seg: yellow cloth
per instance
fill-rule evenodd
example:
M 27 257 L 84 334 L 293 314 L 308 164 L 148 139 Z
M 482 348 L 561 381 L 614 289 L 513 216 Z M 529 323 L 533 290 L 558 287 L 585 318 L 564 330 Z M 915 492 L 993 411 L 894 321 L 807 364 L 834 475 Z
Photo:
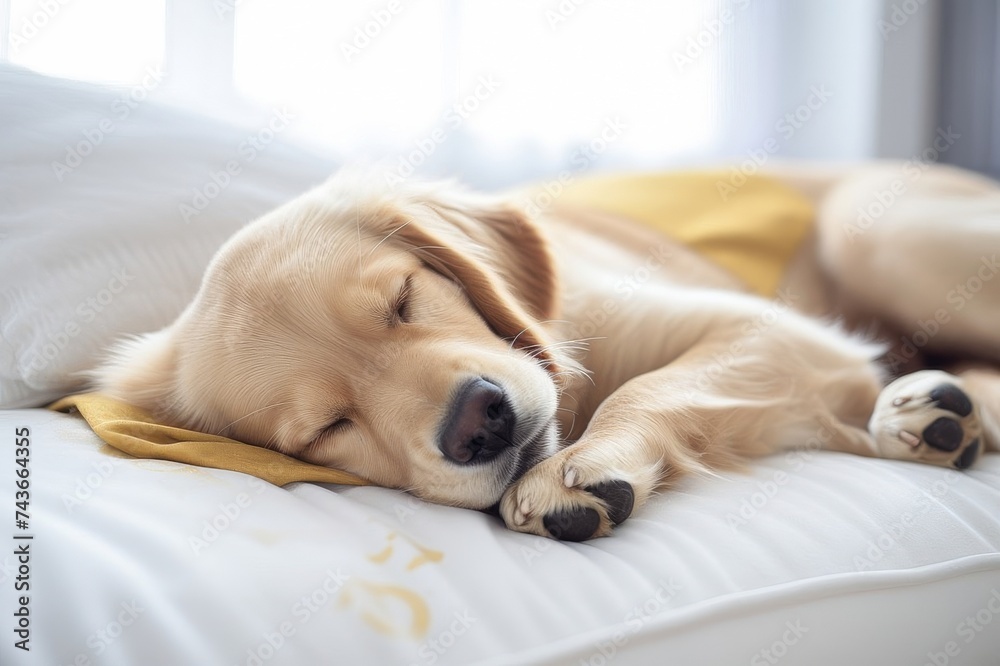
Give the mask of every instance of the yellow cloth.
M 366 480 L 349 473 L 301 461 L 278 452 L 227 438 L 159 424 L 147 412 L 99 393 L 86 393 L 66 397 L 50 405 L 49 409 L 65 412 L 75 409 L 88 423 L 97 435 L 109 445 L 135 457 L 167 460 L 212 468 L 230 470 L 247 473 L 279 486 L 298 481 L 319 482 L 352 485 L 370 485 Z
M 775 179 L 762 176 L 750 176 L 738 187 L 731 183 L 731 172 L 692 172 L 625 174 L 589 177 L 570 182 L 554 199 L 556 203 L 590 208 L 632 219 L 657 230 L 696 251 L 732 273 L 758 294 L 773 297 L 790 261 L 812 227 L 815 215 L 811 202 L 801 194 Z

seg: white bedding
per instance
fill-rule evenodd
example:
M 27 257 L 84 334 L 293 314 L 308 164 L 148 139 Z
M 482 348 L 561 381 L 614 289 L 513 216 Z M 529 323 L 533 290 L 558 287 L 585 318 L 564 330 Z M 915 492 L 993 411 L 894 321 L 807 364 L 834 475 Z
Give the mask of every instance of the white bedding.
M 805 452 L 758 461 L 750 473 L 691 480 L 654 500 L 608 538 L 573 545 L 507 531 L 497 519 L 481 513 L 432 505 L 392 490 L 298 484 L 281 489 L 238 473 L 115 456 L 78 418 L 35 409 L 0 412 L 2 500 L 8 509 L 13 505 L 14 427 L 30 427 L 32 476 L 31 653 L 14 650 L 11 626 L 1 626 L 0 664 L 230 665 L 303 664 L 809 664 L 997 664 L 1000 650 L 1000 455 L 988 455 L 969 473 L 827 452 Z M 16 567 L 9 541 L 0 558 L 0 606 L 5 625 L 11 625 Z
M 758 461 L 750 474 L 694 479 L 655 499 L 609 538 L 571 545 L 506 531 L 498 520 L 480 513 L 429 505 L 392 490 L 298 484 L 281 489 L 240 474 L 115 456 L 75 417 L 27 409 L 0 413 L 0 496 L 6 517 L 0 535 L 0 662 L 1 666 L 363 664 L 775 664 L 998 664 L 1000 644 L 1000 455 L 988 455 L 969 473 L 832 453 L 797 454 Z M 189 299 L 213 250 L 241 224 L 326 177 L 333 164 L 277 141 L 238 165 L 241 173 L 192 221 L 178 207 L 208 186 L 213 174 L 240 152 L 249 131 L 179 113 L 148 101 L 121 119 L 113 106 L 123 93 L 41 77 L 16 68 L 0 67 L 0 407 L 31 407 L 72 391 L 102 349 L 122 333 L 150 331 L 171 321 Z M 14 554 L 15 426 L 31 429 L 31 488 L 30 653 L 14 648 L 20 564 Z M 82 165 L 60 178 L 51 165 L 106 119 L 115 125 Z M 122 268 L 135 278 L 111 294 L 112 276 Z M 89 302 L 107 297 L 98 317 Z
M 324 180 L 335 168 L 334 161 L 284 141 L 281 132 L 271 132 L 267 114 L 249 127 L 190 114 L 149 101 L 134 101 L 135 89 L 114 89 L 46 77 L 0 62 L 0 408 L 38 406 L 82 388 L 80 371 L 91 369 L 110 344 L 122 336 L 153 331 L 171 323 L 193 297 L 207 263 L 219 246 L 244 224 Z M 87 153 L 74 160 L 69 154 Z

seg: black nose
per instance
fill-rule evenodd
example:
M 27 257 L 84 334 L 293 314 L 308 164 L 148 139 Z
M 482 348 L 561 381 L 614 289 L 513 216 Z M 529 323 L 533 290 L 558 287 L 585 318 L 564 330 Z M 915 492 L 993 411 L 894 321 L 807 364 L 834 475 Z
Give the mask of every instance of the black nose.
M 457 463 L 469 463 L 489 460 L 511 445 L 511 437 L 514 427 L 514 415 L 502 389 L 489 381 L 479 378 L 467 383 L 461 387 L 452 404 L 439 440 L 439 447 L 446 457 Z

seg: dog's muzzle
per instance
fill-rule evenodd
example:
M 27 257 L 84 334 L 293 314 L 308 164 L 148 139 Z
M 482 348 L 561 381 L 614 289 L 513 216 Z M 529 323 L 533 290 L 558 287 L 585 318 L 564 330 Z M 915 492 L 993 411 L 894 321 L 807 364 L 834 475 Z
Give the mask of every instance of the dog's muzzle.
M 487 462 L 495 458 L 504 450 L 511 447 L 516 426 L 516 419 L 511 404 L 502 388 L 484 378 L 476 378 L 461 386 L 452 402 L 438 440 L 438 447 L 448 459 L 458 464 L 473 464 Z

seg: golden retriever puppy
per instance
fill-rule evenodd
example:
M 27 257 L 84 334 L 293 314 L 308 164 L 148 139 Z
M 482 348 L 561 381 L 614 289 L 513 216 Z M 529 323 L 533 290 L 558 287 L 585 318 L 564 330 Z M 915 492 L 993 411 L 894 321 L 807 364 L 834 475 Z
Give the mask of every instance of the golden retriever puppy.
M 123 344 L 97 373 L 99 389 L 157 413 L 166 422 L 228 436 L 352 473 L 435 502 L 478 509 L 496 506 L 510 528 L 573 541 L 606 535 L 658 490 L 684 475 L 738 465 L 746 459 L 817 441 L 827 449 L 965 468 L 984 450 L 1000 444 L 1000 373 L 980 365 L 959 376 L 929 369 L 892 381 L 878 359 L 885 347 L 752 294 L 735 277 L 660 235 L 615 216 L 556 205 L 531 217 L 507 200 L 471 195 L 450 184 L 387 187 L 381 178 L 342 174 L 249 225 L 219 249 L 191 306 L 168 328 Z M 830 207 L 852 210 L 857 193 L 881 176 L 850 171 L 809 175 L 798 171 L 776 176 L 814 200 L 821 212 L 816 230 L 787 277 L 811 291 L 797 306 L 805 312 L 840 312 L 861 323 L 885 308 L 894 324 L 921 317 L 923 272 L 910 290 L 872 299 L 872 274 L 888 269 L 872 253 L 914 246 L 894 213 L 883 216 L 859 243 L 841 248 L 823 226 Z M 901 258 L 892 280 L 923 271 L 947 281 L 962 261 L 978 261 L 982 247 L 962 247 L 954 229 L 939 223 L 922 231 L 920 253 Z M 948 335 L 938 338 L 946 351 L 968 344 L 1000 361 L 1000 329 L 976 325 L 1000 300 L 995 286 L 954 316 Z M 983 211 L 962 212 L 969 193 L 948 191 L 947 178 L 969 183 L 999 211 L 997 185 L 941 169 L 924 178 L 922 187 L 946 209 L 950 223 L 972 228 Z M 577 340 L 581 324 L 611 308 L 593 339 Z M 648 279 L 625 295 L 621 278 L 644 263 Z M 949 266 L 937 260 L 942 242 L 952 249 Z

